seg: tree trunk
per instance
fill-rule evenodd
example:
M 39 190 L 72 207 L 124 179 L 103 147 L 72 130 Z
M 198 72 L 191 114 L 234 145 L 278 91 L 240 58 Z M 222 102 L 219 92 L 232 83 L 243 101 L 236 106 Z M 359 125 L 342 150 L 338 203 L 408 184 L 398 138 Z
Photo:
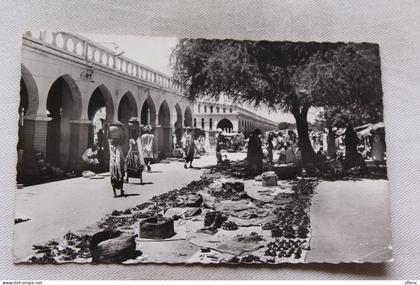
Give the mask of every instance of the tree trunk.
M 305 106 L 301 108 L 297 108 L 292 112 L 294 116 L 296 121 L 296 125 L 298 133 L 298 145 L 300 150 L 301 150 L 303 166 L 308 167 L 313 167 L 315 160 L 315 153 L 312 147 L 309 136 L 309 132 L 307 118 L 307 114 L 310 106 Z

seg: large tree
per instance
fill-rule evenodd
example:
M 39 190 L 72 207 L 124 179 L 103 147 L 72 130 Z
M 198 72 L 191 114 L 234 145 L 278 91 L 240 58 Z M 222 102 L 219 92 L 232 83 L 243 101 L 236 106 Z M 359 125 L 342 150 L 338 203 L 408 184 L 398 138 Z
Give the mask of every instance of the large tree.
M 360 106 L 381 102 L 382 95 L 380 73 L 379 46 L 372 44 L 339 43 L 246 41 L 224 40 L 190 39 L 181 39 L 173 52 L 174 79 L 182 84 L 186 96 L 193 100 L 200 97 L 208 97 L 217 98 L 221 95 L 226 95 L 234 101 L 257 105 L 263 104 L 272 109 L 292 113 L 296 121 L 296 125 L 299 137 L 299 146 L 302 152 L 302 157 L 305 163 L 312 163 L 314 159 L 314 153 L 309 138 L 307 117 L 310 107 L 322 107 L 329 110 L 351 105 Z

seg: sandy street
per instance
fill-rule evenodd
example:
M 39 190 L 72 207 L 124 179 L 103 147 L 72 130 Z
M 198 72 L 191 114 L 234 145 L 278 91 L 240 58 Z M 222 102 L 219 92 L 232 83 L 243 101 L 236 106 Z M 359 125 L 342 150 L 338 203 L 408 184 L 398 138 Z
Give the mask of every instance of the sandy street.
M 391 248 L 387 248 L 391 244 L 390 216 L 387 215 L 389 204 L 388 184 L 386 180 L 377 180 L 363 179 L 358 181 L 336 181 L 332 182 L 326 181 L 320 183 L 317 188 L 312 201 L 311 212 L 311 225 L 312 229 L 311 250 L 307 256 L 306 262 L 318 262 L 327 259 L 331 262 L 380 262 L 391 258 Z
M 112 190 L 108 176 L 101 180 L 82 178 L 76 178 L 27 187 L 16 190 L 16 218 L 30 218 L 27 222 L 16 224 L 15 229 L 15 245 L 14 252 L 17 259 L 25 257 L 31 254 L 32 245 L 46 242 L 52 239 L 59 238 L 69 231 L 81 230 L 88 226 L 93 225 L 107 214 L 116 209 L 121 210 L 135 206 L 144 202 L 155 196 L 184 185 L 200 177 L 203 171 L 196 169 L 184 169 L 182 162 L 172 162 L 168 164 L 153 164 L 151 173 L 144 173 L 143 178 L 145 185 L 139 185 L 138 179 L 131 179 L 129 184 L 125 186 L 125 191 L 128 197 L 120 198 L 113 198 Z M 202 166 L 215 163 L 216 159 L 211 156 L 207 156 L 195 161 L 194 166 Z

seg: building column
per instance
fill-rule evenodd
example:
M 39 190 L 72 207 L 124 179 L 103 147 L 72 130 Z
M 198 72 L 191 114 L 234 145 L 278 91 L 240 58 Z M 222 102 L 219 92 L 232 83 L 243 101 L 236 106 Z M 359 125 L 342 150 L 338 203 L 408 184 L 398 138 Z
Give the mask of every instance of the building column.
M 42 152 L 45 158 L 46 154 L 47 135 L 48 123 L 51 119 L 50 117 L 35 115 L 37 116 L 24 116 L 24 122 L 22 127 L 23 133 L 19 135 L 21 135 L 23 140 L 23 160 L 22 171 L 24 176 L 28 176 L 30 177 L 39 175 L 39 170 L 37 164 L 36 165 L 35 153 Z
M 172 134 L 176 133 L 175 134 L 176 138 L 176 142 L 178 145 L 181 141 L 183 134 L 183 121 L 181 118 L 181 122 L 178 122 L 178 114 L 175 109 L 171 116 L 171 140 L 172 148 L 176 147 L 173 144 Z
M 24 126 L 23 124 L 24 131 L 24 149 L 31 150 L 31 149 L 45 153 L 46 152 L 47 130 L 48 126 L 48 122 L 51 121 L 51 118 L 43 116 L 24 116 Z
M 213 122 L 213 130 L 217 131 L 217 126 L 219 122 L 218 120 L 214 119 Z
M 156 125 L 155 128 L 155 135 L 157 142 L 157 147 L 159 154 L 160 152 L 160 157 L 165 157 L 170 156 L 173 147 L 172 144 L 172 130 L 171 126 L 166 126 Z
M 70 154 L 69 169 L 76 171 L 84 170 L 84 164 L 81 158 L 82 154 L 85 152 L 88 147 L 89 134 L 90 128 L 92 121 L 88 120 L 70 120 L 71 127 L 70 144 Z

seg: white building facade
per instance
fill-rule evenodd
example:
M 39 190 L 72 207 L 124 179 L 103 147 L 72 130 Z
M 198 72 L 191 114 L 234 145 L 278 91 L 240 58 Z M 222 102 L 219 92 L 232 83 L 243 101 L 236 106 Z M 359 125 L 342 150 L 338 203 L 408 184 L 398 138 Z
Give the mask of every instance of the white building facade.
M 118 121 L 124 124 L 128 135 L 128 120 L 133 117 L 138 118 L 142 125 L 151 125 L 156 138 L 157 150 L 162 157 L 170 155 L 173 147 L 173 133 L 180 134 L 183 128 L 192 126 L 193 104 L 184 97 L 181 87 L 168 76 L 114 52 L 101 45 L 81 36 L 63 32 L 28 32 L 23 35 L 22 48 L 22 71 L 19 113 L 21 117 L 19 128 L 19 148 L 23 150 L 22 169 L 25 177 L 40 177 L 40 169 L 36 161 L 46 161 L 53 166 L 68 171 L 81 171 L 86 168 L 81 157 L 84 152 L 94 141 L 96 120 L 103 118 L 107 123 Z M 128 152 L 128 142 L 122 146 L 124 152 Z M 36 154 L 43 159 L 35 158 Z
M 194 113 L 193 126 L 204 130 L 209 135 L 210 145 L 214 144 L 214 136 L 218 128 L 228 133 L 234 133 L 238 132 L 249 133 L 253 132 L 257 128 L 264 132 L 270 130 L 274 130 L 278 128 L 278 123 L 258 115 L 257 114 L 238 105 L 224 102 L 198 101 L 194 106 Z

